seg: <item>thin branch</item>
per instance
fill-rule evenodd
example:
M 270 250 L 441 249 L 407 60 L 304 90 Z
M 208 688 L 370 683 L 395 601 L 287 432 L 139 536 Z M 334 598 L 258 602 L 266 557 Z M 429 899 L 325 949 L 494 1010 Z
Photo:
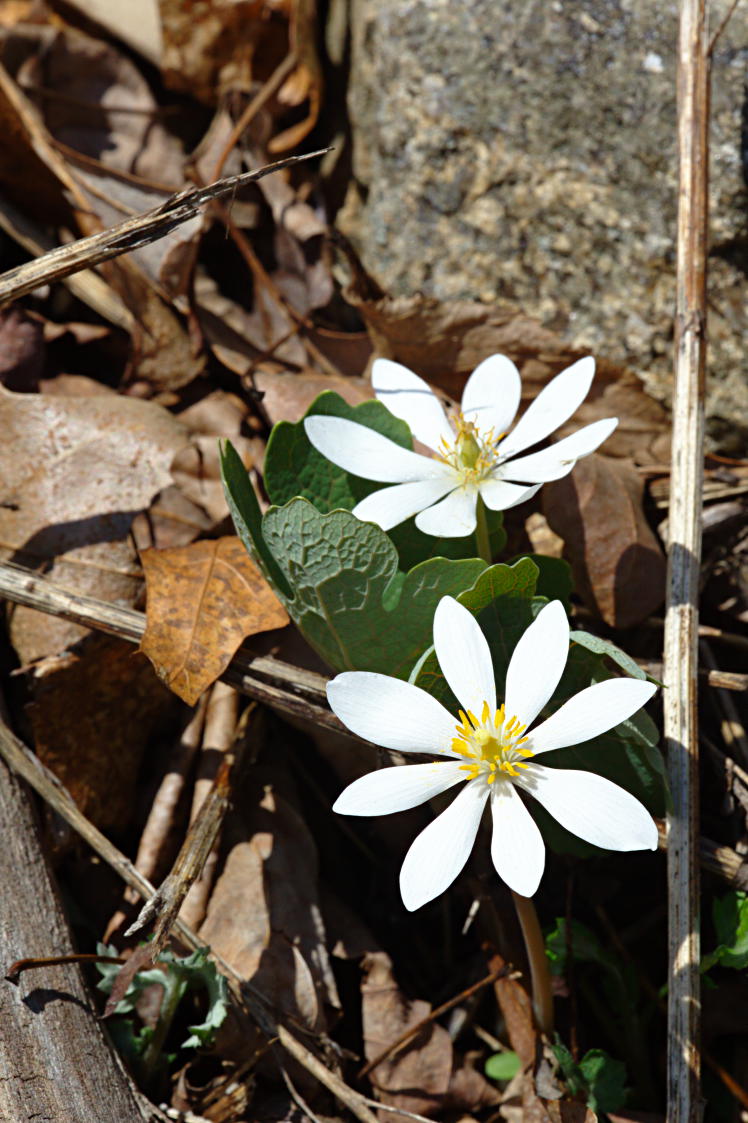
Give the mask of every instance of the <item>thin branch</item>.
M 700 1083 L 700 982 L 698 810 L 698 583 L 701 549 L 702 520 L 708 192 L 709 65 L 707 55 L 706 0 L 681 0 L 678 51 L 678 105 L 679 195 L 677 237 L 676 343 L 667 593 L 664 642 L 664 726 L 669 782 L 673 805 L 667 821 L 669 952 L 667 1104 L 667 1123 L 697 1123 L 701 1116 Z
M 223 198 L 271 173 L 303 161 L 324 155 L 330 148 L 290 157 L 256 170 L 225 178 L 203 187 L 190 187 L 171 196 L 157 207 L 100 232 L 57 248 L 32 261 L 23 264 L 0 275 L 0 307 L 50 282 L 58 280 L 156 240 L 197 214 L 201 207 L 212 200 Z
M 717 42 L 725 29 L 738 5 L 739 0 L 732 0 L 732 2 L 724 14 L 722 19 L 717 27 L 710 40 L 707 50 L 707 57 L 711 58 L 715 49 Z

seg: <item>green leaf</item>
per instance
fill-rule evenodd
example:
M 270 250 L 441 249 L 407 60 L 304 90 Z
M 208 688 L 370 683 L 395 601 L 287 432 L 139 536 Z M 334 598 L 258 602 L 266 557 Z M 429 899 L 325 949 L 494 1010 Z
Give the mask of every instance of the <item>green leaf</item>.
M 592 1112 L 614 1112 L 624 1104 L 627 1092 L 626 1083 L 626 1067 L 622 1062 L 611 1057 L 602 1049 L 593 1049 L 588 1051 L 579 1063 L 579 1069 L 588 1089 L 587 1103 Z
M 408 569 L 419 562 L 430 557 L 443 557 L 457 559 L 476 556 L 477 550 L 475 535 L 458 538 L 436 538 L 422 533 L 415 525 L 415 519 L 411 518 L 390 531 L 389 535 L 398 550 L 401 568 Z M 489 534 L 489 539 L 492 556 L 496 557 L 504 548 L 506 541 L 506 534 L 503 528 L 503 512 L 486 509 L 486 518 Z
M 571 568 L 565 560 L 540 554 L 532 553 L 524 556 L 528 557 L 538 567 L 538 575 L 536 587 L 536 594 L 550 600 L 560 599 L 568 615 L 571 604 L 571 594 L 573 590 L 573 580 Z
M 618 665 L 628 676 L 643 680 L 648 677 L 643 669 L 629 656 L 611 641 L 582 630 L 575 630 L 570 633 L 570 638 L 572 642 L 577 644 L 596 654 L 606 656 Z
M 265 487 L 272 504 L 282 506 L 296 496 L 308 499 L 322 514 L 339 508 L 349 510 L 369 494 L 383 486 L 352 475 L 328 460 L 316 450 L 306 436 L 302 420 L 296 423 L 281 421 L 275 425 L 268 441 L 263 470 Z M 344 418 L 372 429 L 404 448 L 412 449 L 412 439 L 408 425 L 393 415 L 380 401 L 372 400 L 352 407 L 337 393 L 325 390 L 310 406 L 304 417 L 321 415 Z
M 275 425 L 268 442 L 264 464 L 264 482 L 269 498 L 274 505 L 282 506 L 295 497 L 307 498 L 322 514 L 338 509 L 350 510 L 365 497 L 387 485 L 357 477 L 335 465 L 318 452 L 307 438 L 302 420 L 296 423 L 281 421 Z M 407 424 L 393 415 L 381 402 L 373 399 L 352 407 L 337 393 L 325 390 L 310 406 L 304 417 L 321 415 L 339 417 L 370 428 L 410 451 L 413 446 L 412 435 Z M 407 571 L 420 562 L 435 557 L 458 559 L 476 557 L 475 535 L 459 538 L 436 538 L 419 532 L 413 518 L 391 530 L 390 536 L 399 554 L 401 570 Z M 502 512 L 487 512 L 491 547 L 496 556 L 506 543 Z
M 703 973 L 717 964 L 735 969 L 742 969 L 748 966 L 748 896 L 743 891 L 735 891 L 713 901 L 712 912 L 718 942 L 718 946 L 702 960 L 701 969 Z
M 282 569 L 284 580 L 294 593 L 286 602 L 287 609 L 310 644 L 333 668 L 376 671 L 405 678 L 432 639 L 433 617 L 438 601 L 445 595 L 455 596 L 471 585 L 486 566 L 480 559 L 447 560 L 438 558 L 424 561 L 405 574 L 397 569 L 398 555 L 390 539 L 377 525 L 362 522 L 346 510 L 322 514 L 309 501 L 297 497 L 282 507 L 269 510 L 262 521 L 262 535 L 269 551 Z
M 292 592 L 276 560 L 268 549 L 262 534 L 262 515 L 257 497 L 244 465 L 230 441 L 226 440 L 220 447 L 222 481 L 227 502 L 237 533 L 249 553 L 283 601 L 291 596 Z
M 513 565 L 498 564 L 485 568 L 472 586 L 459 594 L 456 599 L 473 613 L 478 621 L 488 641 L 491 652 L 499 697 L 503 695 L 509 658 L 520 637 L 533 619 L 533 597 L 538 571 L 537 566 L 528 558 L 523 558 Z M 415 680 L 416 684 L 435 696 L 455 715 L 459 707 L 442 674 L 435 653 L 431 652 L 422 662 L 419 672 Z
M 486 1060 L 485 1067 L 485 1073 L 491 1079 L 502 1082 L 507 1082 L 513 1078 L 520 1069 L 520 1061 L 518 1056 L 515 1052 L 507 1050 L 493 1055 Z
M 626 1083 L 626 1069 L 623 1063 L 609 1056 L 603 1049 L 590 1049 L 577 1064 L 566 1046 L 557 1038 L 551 1046 L 571 1095 L 584 1098 L 589 1108 L 594 1112 L 614 1112 L 624 1104 L 627 1092 Z

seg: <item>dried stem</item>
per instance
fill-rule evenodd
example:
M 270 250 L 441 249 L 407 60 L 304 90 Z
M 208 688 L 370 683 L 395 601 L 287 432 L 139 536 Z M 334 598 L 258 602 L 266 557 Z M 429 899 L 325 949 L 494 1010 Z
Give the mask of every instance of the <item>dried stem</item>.
M 229 196 L 244 186 L 285 167 L 325 154 L 329 148 L 310 153 L 287 158 L 257 170 L 226 178 L 204 187 L 195 187 L 176 193 L 155 208 L 98 233 L 57 248 L 36 259 L 0 275 L 0 307 L 47 283 L 58 280 L 161 238 L 168 232 L 197 214 L 201 206 L 213 200 Z
M 664 730 L 673 807 L 667 821 L 669 956 L 667 1103 L 667 1123 L 697 1123 L 701 1113 L 700 1092 L 699 882 L 697 674 L 698 648 L 698 580 L 701 546 L 706 328 L 706 272 L 707 268 L 709 71 L 705 0 L 681 0 L 678 52 L 678 138 L 680 162 L 677 257 L 676 342 L 667 594 L 664 645 Z

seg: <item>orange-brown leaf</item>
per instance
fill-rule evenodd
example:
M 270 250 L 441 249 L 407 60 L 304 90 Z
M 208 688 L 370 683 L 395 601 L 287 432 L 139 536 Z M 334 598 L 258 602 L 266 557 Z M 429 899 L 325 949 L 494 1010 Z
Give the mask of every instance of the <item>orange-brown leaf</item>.
M 147 585 L 147 624 L 141 647 L 162 680 L 187 703 L 193 704 L 204 690 L 223 672 L 243 639 L 256 633 L 284 626 L 289 621 L 285 610 L 246 552 L 238 538 L 232 536 L 163 550 L 149 549 L 141 554 Z

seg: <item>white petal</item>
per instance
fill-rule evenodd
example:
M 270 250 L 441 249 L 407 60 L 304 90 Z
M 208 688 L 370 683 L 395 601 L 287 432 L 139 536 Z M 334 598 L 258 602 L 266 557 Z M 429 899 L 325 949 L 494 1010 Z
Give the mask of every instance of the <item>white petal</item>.
M 459 762 L 438 762 L 426 764 L 395 766 L 379 770 L 366 775 L 350 784 L 341 794 L 333 806 L 334 811 L 341 814 L 364 816 L 390 814 L 415 807 L 440 794 L 456 784 L 466 780 L 466 774 Z
M 478 492 L 476 488 L 458 487 L 444 499 L 416 516 L 416 527 L 424 533 L 438 537 L 464 537 L 474 532 L 476 527 L 476 507 Z
M 398 525 L 415 514 L 428 507 L 455 487 L 455 480 L 446 478 L 422 480 L 395 485 L 376 491 L 356 505 L 352 513 L 361 520 L 375 523 L 386 531 Z
M 585 357 L 567 368 L 549 382 L 531 403 L 518 423 L 499 448 L 501 455 L 510 456 L 531 446 L 548 436 L 572 416 L 587 395 L 594 375 L 595 363 L 593 357 Z
M 417 836 L 406 856 L 400 874 L 400 885 L 403 902 L 408 910 L 413 911 L 445 891 L 462 870 L 471 852 L 488 795 L 488 788 L 481 779 L 467 784 L 448 808 Z
M 501 479 L 489 478 L 479 483 L 479 492 L 486 506 L 493 510 L 506 510 L 520 504 L 535 495 L 542 485 L 540 484 L 529 486 L 509 483 Z
M 555 600 L 546 605 L 522 635 L 513 652 L 507 670 L 505 696 L 505 706 L 507 717 L 518 717 L 521 724 L 527 726 L 532 722 L 553 694 L 563 673 L 569 650 L 569 624 L 561 601 Z
M 441 599 L 435 611 L 433 629 L 435 649 L 441 670 L 450 688 L 464 710 L 470 710 L 480 719 L 483 703 L 488 702 L 492 717 L 496 707 L 495 679 L 492 660 L 488 643 L 474 616 L 453 598 L 446 596 Z
M 519 406 L 521 390 L 521 379 L 515 364 L 506 356 L 497 354 L 491 356 L 479 364 L 467 380 L 461 403 L 461 412 L 466 419 L 475 423 L 481 432 L 485 433 L 492 429 L 496 442 L 509 429 Z
M 583 743 L 613 728 L 641 708 L 652 696 L 657 688 L 653 683 L 630 678 L 615 678 L 587 687 L 569 699 L 549 718 L 533 730 L 526 746 L 536 754 Z
M 586 771 L 548 768 L 530 763 L 515 781 L 536 798 L 562 826 L 584 840 L 603 848 L 621 851 L 658 848 L 658 833 L 655 823 L 643 805 L 633 796 L 621 787 L 602 777 Z
M 528 456 L 510 460 L 500 466 L 499 472 L 502 478 L 531 483 L 538 482 L 542 483 L 562 478 L 570 472 L 578 459 L 595 451 L 618 425 L 617 417 L 598 421 L 586 426 L 544 450 Z
M 444 464 L 440 461 L 407 450 L 371 429 L 345 419 L 318 415 L 306 418 L 304 424 L 306 434 L 313 446 L 333 463 L 358 476 L 382 482 L 404 482 L 444 476 Z
M 449 746 L 455 735 L 456 720 L 437 700 L 420 688 L 395 678 L 372 672 L 343 672 L 327 684 L 327 697 L 333 711 L 350 730 L 359 736 L 383 747 L 405 752 L 425 752 L 456 757 Z
M 491 806 L 493 825 L 491 856 L 497 872 L 510 888 L 523 896 L 530 897 L 536 892 L 543 872 L 545 861 L 545 848 L 540 830 L 509 780 L 498 780 L 491 788 Z
M 372 366 L 372 383 L 376 396 L 394 415 L 407 422 L 414 436 L 432 449 L 437 449 L 443 438 L 451 446 L 454 442 L 454 434 L 441 403 L 426 382 L 401 364 L 385 359 L 377 359 Z

